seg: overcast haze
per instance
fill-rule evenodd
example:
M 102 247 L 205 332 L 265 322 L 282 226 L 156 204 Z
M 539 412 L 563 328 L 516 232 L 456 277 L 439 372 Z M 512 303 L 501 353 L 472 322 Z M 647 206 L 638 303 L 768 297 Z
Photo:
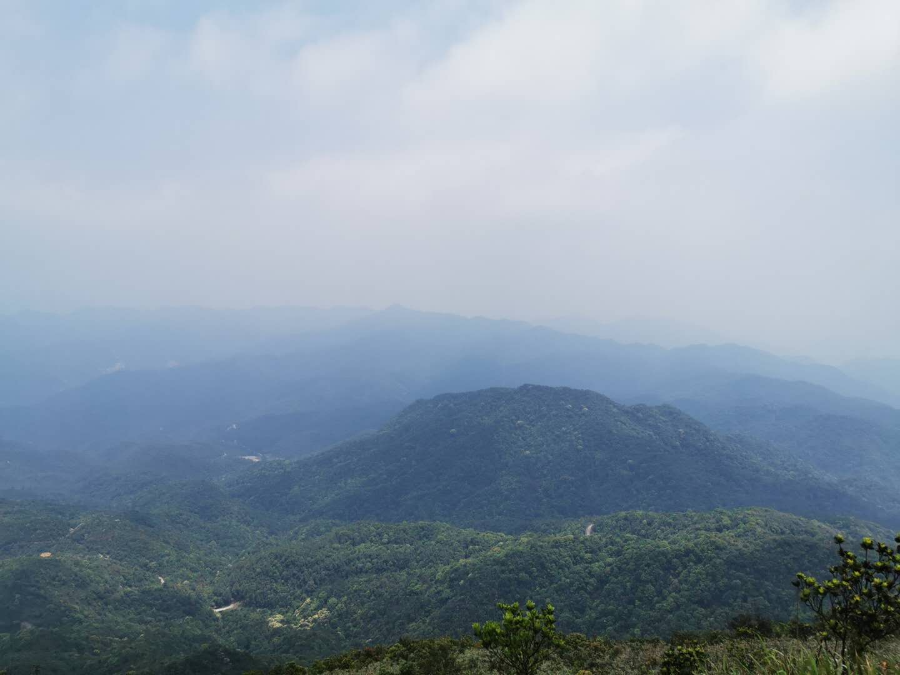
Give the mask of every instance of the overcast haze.
M 215 3 L 138 0 L 84 3 L 0 0 L 0 310 L 65 310 L 88 305 L 409 305 L 417 308 L 525 319 L 575 314 L 599 320 L 657 316 L 698 324 L 740 341 L 813 356 L 900 355 L 900 2 L 893 0 L 838 2 L 354 2 Z

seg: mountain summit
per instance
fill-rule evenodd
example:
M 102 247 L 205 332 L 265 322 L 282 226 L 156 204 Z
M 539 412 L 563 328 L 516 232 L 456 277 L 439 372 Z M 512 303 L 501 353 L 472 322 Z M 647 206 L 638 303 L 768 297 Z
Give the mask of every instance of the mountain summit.
M 496 388 L 461 394 L 447 394 L 413 403 L 376 434 L 345 443 L 320 455 L 291 463 L 273 463 L 238 479 L 235 492 L 259 505 L 311 519 L 433 520 L 500 530 L 515 530 L 542 519 L 578 517 L 634 509 L 657 511 L 706 510 L 721 507 L 765 506 L 800 514 L 849 514 L 885 520 L 884 516 L 802 466 L 783 463 L 768 445 L 721 436 L 673 407 L 623 406 L 592 391 L 527 385 L 514 389 Z

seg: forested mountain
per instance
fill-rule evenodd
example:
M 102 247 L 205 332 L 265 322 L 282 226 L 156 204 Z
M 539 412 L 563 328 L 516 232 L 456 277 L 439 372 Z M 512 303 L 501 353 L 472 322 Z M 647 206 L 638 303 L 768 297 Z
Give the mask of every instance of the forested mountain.
M 213 486 L 194 484 L 181 490 L 166 490 L 142 497 L 131 511 L 106 513 L 38 503 L 0 501 L 0 599 L 0 668 L 11 667 L 11 673 L 38 663 L 46 673 L 122 673 L 139 664 L 149 669 L 175 654 L 190 654 L 216 634 L 216 615 L 212 612 L 213 596 L 210 590 L 217 574 L 242 552 L 267 540 L 269 530 Z
M 214 479 L 246 469 L 259 458 L 224 452 L 222 447 L 201 443 L 183 443 L 173 444 L 124 442 L 90 452 L 48 452 L 30 445 L 0 441 L 0 497 L 24 499 L 48 498 L 98 506 L 109 505 L 133 498 L 136 493 L 145 488 L 178 481 Z
M 785 619 L 793 608 L 790 580 L 797 569 L 816 570 L 827 565 L 831 532 L 886 534 L 879 527 L 843 518 L 856 515 L 893 525 L 899 516 L 890 496 L 869 502 L 866 491 L 840 484 L 756 440 L 723 437 L 671 406 L 621 405 L 595 392 L 530 385 L 439 396 L 414 403 L 378 431 L 302 460 L 249 462 L 215 444 L 122 444 L 71 454 L 48 477 L 43 459 L 31 445 L 3 443 L 9 487 L 19 485 L 21 494 L 53 479 L 58 498 L 100 502 L 113 510 L 100 511 L 34 502 L 0 502 L 0 667 L 16 672 L 40 662 L 43 673 L 153 673 L 170 664 L 174 672 L 219 673 L 225 663 L 236 672 L 285 659 L 308 661 L 349 648 L 407 636 L 466 635 L 471 622 L 489 616 L 494 602 L 529 597 L 556 603 L 562 629 L 620 637 L 718 627 L 736 614 L 750 611 Z M 769 507 L 835 521 L 832 525 L 759 508 L 725 511 L 720 507 Z
M 81 473 L 82 462 L 75 456 L 70 456 L 60 453 L 47 453 L 31 445 L 0 440 L 0 497 L 24 498 L 53 497 L 65 494 L 73 487 Z
M 701 420 L 729 431 L 735 427 L 717 422 L 744 409 L 749 401 L 780 409 L 802 405 L 820 413 L 863 419 L 880 427 L 900 429 L 900 411 L 883 404 L 843 397 L 825 389 L 785 378 L 803 377 L 856 390 L 864 387 L 824 367 L 797 365 L 756 351 L 733 347 L 668 350 L 646 345 L 624 345 L 607 340 L 560 333 L 515 322 L 472 319 L 393 308 L 330 329 L 295 337 L 290 354 L 240 357 L 181 368 L 116 372 L 28 407 L 0 409 L 0 437 L 66 448 L 107 446 L 125 440 L 179 441 L 200 439 L 228 443 L 248 453 L 271 453 L 283 456 L 303 456 L 362 431 L 375 428 L 412 401 L 445 392 L 532 383 L 593 389 L 622 402 L 672 403 L 685 406 Z
M 794 603 L 789 581 L 798 568 L 819 570 L 828 563 L 830 534 L 838 526 L 850 536 L 884 533 L 857 521 L 831 525 L 761 509 L 674 514 L 635 512 L 545 524 L 542 531 L 512 536 L 431 523 L 380 524 L 360 523 L 338 526 L 318 521 L 289 532 L 211 487 L 194 484 L 143 496 L 140 508 L 120 513 L 88 512 L 70 507 L 0 501 L 0 597 L 11 599 L 0 606 L 0 666 L 15 672 L 39 662 L 43 673 L 85 673 L 160 672 L 168 661 L 176 662 L 213 646 L 247 668 L 271 658 L 307 661 L 354 646 L 395 640 L 404 635 L 468 634 L 472 622 L 491 615 L 495 599 L 546 598 L 557 604 L 561 629 L 613 636 L 665 635 L 672 631 L 718 627 L 740 612 L 759 612 L 775 618 L 788 618 Z
M 242 602 L 242 609 L 268 621 L 277 614 L 285 634 L 308 624 L 340 629 L 352 644 L 392 641 L 403 635 L 466 635 L 477 617 L 491 614 L 495 597 L 552 600 L 558 608 L 560 624 L 565 630 L 622 637 L 719 627 L 740 612 L 755 612 L 782 618 L 790 616 L 793 593 L 780 580 L 790 577 L 803 559 L 820 569 L 827 564 L 825 542 L 834 528 L 810 520 L 766 510 L 747 510 L 670 514 L 630 512 L 560 524 L 557 532 L 514 536 L 480 532 L 430 523 L 379 524 L 357 523 L 271 549 L 245 559 L 232 568 L 227 582 L 233 597 Z M 867 525 L 846 523 L 853 531 L 867 530 Z M 585 536 L 585 524 L 594 523 L 591 536 Z
M 558 606 L 561 628 L 621 637 L 716 627 L 740 611 L 787 617 L 794 571 L 824 567 L 832 529 L 858 534 L 900 524 L 900 502 L 892 487 L 900 478 L 900 411 L 883 403 L 841 395 L 870 391 L 839 371 L 733 346 L 669 349 L 568 334 L 520 323 L 415 312 L 397 307 L 385 311 L 263 318 L 258 333 L 232 315 L 243 330 L 203 348 L 204 329 L 185 342 L 186 366 L 160 367 L 165 345 L 143 351 L 149 367 L 79 375 L 89 380 L 36 403 L 0 409 L 0 498 L 57 500 L 0 502 L 0 666 L 18 671 L 40 661 L 44 673 L 156 672 L 167 662 L 175 672 L 213 672 L 225 662 L 248 669 L 288 658 L 307 661 L 347 648 L 412 635 L 463 634 L 499 600 L 548 599 Z M 75 363 L 91 362 L 66 342 Z M 91 354 L 111 355 L 89 339 Z
M 695 416 L 716 429 L 727 433 L 749 435 L 772 443 L 788 457 L 808 463 L 836 478 L 854 481 L 877 481 L 890 484 L 900 479 L 900 422 L 896 409 L 866 400 L 841 397 L 824 388 L 802 382 L 783 382 L 766 378 L 747 376 L 731 382 L 726 386 L 711 386 L 704 391 L 668 400 L 671 404 Z
M 249 504 L 310 519 L 403 521 L 434 520 L 493 530 L 521 530 L 540 520 L 637 509 L 661 511 L 707 510 L 715 507 L 764 506 L 805 515 L 848 514 L 888 522 L 900 522 L 900 511 L 895 503 L 874 505 L 799 464 L 785 461 L 766 445 L 720 436 L 673 407 L 622 406 L 595 392 L 526 385 L 516 389 L 493 389 L 464 394 L 448 394 L 413 404 L 376 434 L 350 441 L 326 453 L 293 463 L 271 463 L 235 477 L 232 493 Z

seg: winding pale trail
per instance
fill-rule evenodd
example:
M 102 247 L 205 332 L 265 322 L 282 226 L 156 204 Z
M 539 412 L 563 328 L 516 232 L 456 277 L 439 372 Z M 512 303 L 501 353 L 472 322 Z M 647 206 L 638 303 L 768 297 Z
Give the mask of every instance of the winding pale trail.
M 213 608 L 213 611 L 218 614 L 222 612 L 228 611 L 239 608 L 241 604 L 240 602 L 233 602 L 228 605 L 220 608 Z

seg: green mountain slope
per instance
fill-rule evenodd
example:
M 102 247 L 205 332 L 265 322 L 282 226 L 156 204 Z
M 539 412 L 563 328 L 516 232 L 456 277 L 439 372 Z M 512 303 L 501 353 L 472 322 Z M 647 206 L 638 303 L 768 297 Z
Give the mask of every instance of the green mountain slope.
M 93 506 L 105 506 L 128 501 L 144 489 L 164 484 L 188 480 L 210 480 L 250 468 L 252 461 L 229 448 L 207 443 L 149 444 L 123 443 L 92 452 L 47 451 L 28 445 L 0 440 L 0 497 L 23 499 L 53 499 Z
M 758 612 L 787 619 L 795 600 L 790 581 L 799 567 L 822 570 L 829 560 L 833 527 L 766 509 L 665 514 L 633 512 L 595 518 L 592 536 L 584 535 L 584 521 L 568 524 L 555 534 L 499 535 L 428 523 L 383 524 L 357 523 L 247 558 L 233 567 L 228 580 L 234 598 L 243 602 L 241 610 L 222 619 L 246 623 L 249 615 L 276 625 L 283 636 L 312 628 L 339 630 L 349 643 L 364 644 L 394 640 L 403 635 L 469 634 L 471 623 L 491 614 L 495 602 L 529 599 L 554 602 L 562 630 L 616 636 L 665 635 L 675 631 L 721 627 L 738 612 Z
M 471 622 L 493 616 L 495 601 L 531 598 L 555 602 L 562 630 L 613 635 L 665 635 L 673 631 L 720 627 L 735 614 L 754 610 L 773 617 L 788 617 L 793 607 L 792 577 L 800 569 L 818 573 L 832 558 L 831 536 L 838 527 L 849 536 L 886 535 L 880 529 L 854 521 L 837 526 L 761 509 L 672 514 L 633 512 L 543 525 L 544 531 L 515 535 L 480 532 L 437 523 L 335 525 L 318 521 L 279 536 L 248 525 L 246 511 L 213 488 L 194 485 L 147 497 L 135 513 L 100 513 L 35 503 L 0 502 L 0 668 L 18 672 L 40 662 L 43 674 L 155 672 L 205 649 L 233 660 L 292 658 L 307 661 L 354 646 L 394 640 L 404 635 L 469 634 Z M 584 536 L 587 523 L 594 523 L 591 536 Z M 212 667 L 195 672 L 224 672 Z
M 310 519 L 434 520 L 493 530 L 517 530 L 545 518 L 567 518 L 634 509 L 661 511 L 706 510 L 719 507 L 764 506 L 815 517 L 848 514 L 892 523 L 898 516 L 850 495 L 801 465 L 781 462 L 765 445 L 720 436 L 673 407 L 621 406 L 596 392 L 533 386 L 440 396 L 413 404 L 376 434 L 343 444 L 327 453 L 293 463 L 273 463 L 239 475 L 232 483 L 232 494 L 257 506 Z
M 668 402 L 696 417 L 713 428 L 726 433 L 750 435 L 772 443 L 786 457 L 808 463 L 836 478 L 857 483 L 878 480 L 889 486 L 900 480 L 900 422 L 895 409 L 862 399 L 843 398 L 821 387 L 802 382 L 783 382 L 762 378 L 745 376 L 731 382 L 726 386 L 713 386 L 703 391 L 670 398 Z
M 130 510 L 114 512 L 90 511 L 66 505 L 37 502 L 0 500 L 0 670 L 31 672 L 31 664 L 40 664 L 44 673 L 123 673 L 137 668 L 157 673 L 161 662 L 197 652 L 205 645 L 218 645 L 221 624 L 212 608 L 229 604 L 215 592 L 217 584 L 241 556 L 276 545 L 283 525 L 253 512 L 226 495 L 221 488 L 203 481 L 158 486 L 132 496 Z

